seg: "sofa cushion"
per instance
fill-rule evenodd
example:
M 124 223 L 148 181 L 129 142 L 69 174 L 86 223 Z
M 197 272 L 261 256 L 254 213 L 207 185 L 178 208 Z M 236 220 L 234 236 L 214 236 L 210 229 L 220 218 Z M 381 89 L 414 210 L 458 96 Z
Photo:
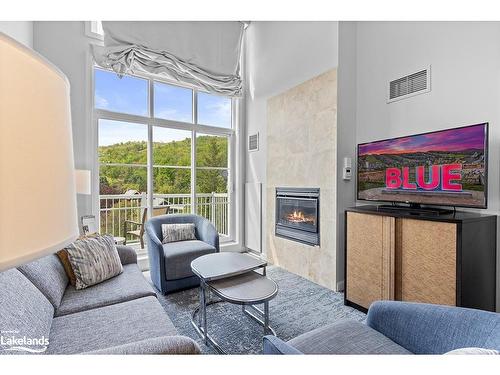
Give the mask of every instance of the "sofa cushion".
M 177 331 L 156 298 L 150 296 L 117 304 L 54 318 L 50 334 L 50 344 L 47 353 L 54 354 L 70 354 L 86 352 L 135 342 L 151 338 L 163 336 L 176 335 Z
M 196 240 L 187 240 L 189 241 L 184 241 L 168 243 L 163 245 L 163 248 L 165 260 L 165 268 L 166 280 L 174 280 L 187 277 L 194 275 L 190 265 L 192 261 L 200 256 L 216 252 L 216 248 L 202 241 Z
M 413 354 L 375 330 L 358 321 L 344 320 L 303 334 L 289 341 L 289 344 L 303 353 L 308 354 L 357 354 L 361 355 L 366 354 Z
M 68 286 L 60 305 L 55 314 L 56 316 L 60 316 L 91 309 L 110 305 L 143 297 L 156 295 L 153 289 L 144 277 L 136 264 L 123 265 L 123 273 L 113 278 L 83 290 L 78 290 L 73 286 Z
M 136 251 L 132 248 L 128 246 L 122 245 L 117 245 L 116 248 L 122 265 L 132 264 L 136 264 L 137 262 L 137 255 Z
M 108 355 L 121 355 L 138 354 L 142 355 L 147 354 L 200 354 L 200 349 L 197 343 L 193 340 L 185 336 L 176 335 L 178 336 L 165 336 L 153 338 L 122 345 L 112 347 L 83 353 L 93 355 L 97 354 Z
M 376 301 L 370 307 L 367 317 L 366 324 L 415 354 L 443 354 L 455 349 L 467 347 L 477 347 L 496 350 L 500 351 L 500 314 L 476 309 L 421 303 L 393 301 Z
M 45 296 L 52 304 L 56 310 L 59 306 L 69 281 L 63 266 L 56 254 L 51 254 L 19 267 L 18 270 L 26 276 Z
M 54 308 L 47 298 L 17 269 L 11 269 L 0 273 L 0 329 L 5 342 L 8 337 L 22 338 L 24 335 L 26 338 L 39 340 L 48 338 L 53 317 Z M 2 346 L 0 342 L 0 354 L 30 354 L 26 351 L 15 351 L 7 350 L 10 346 Z M 43 350 L 43 345 L 29 346 L 29 348 L 37 350 Z

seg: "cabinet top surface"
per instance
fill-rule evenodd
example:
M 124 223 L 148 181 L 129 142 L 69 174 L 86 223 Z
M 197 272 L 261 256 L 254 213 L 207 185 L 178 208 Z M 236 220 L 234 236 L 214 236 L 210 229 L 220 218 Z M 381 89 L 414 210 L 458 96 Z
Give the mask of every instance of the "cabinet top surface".
M 347 207 L 346 212 L 353 212 L 393 217 L 408 218 L 419 220 L 428 220 L 444 222 L 450 222 L 457 223 L 469 221 L 488 220 L 495 220 L 497 215 L 481 214 L 474 212 L 457 211 L 453 213 L 445 214 L 436 214 L 415 212 L 410 209 L 405 209 L 397 210 L 384 208 L 374 205 L 365 205 L 363 206 L 359 206 L 348 208 Z

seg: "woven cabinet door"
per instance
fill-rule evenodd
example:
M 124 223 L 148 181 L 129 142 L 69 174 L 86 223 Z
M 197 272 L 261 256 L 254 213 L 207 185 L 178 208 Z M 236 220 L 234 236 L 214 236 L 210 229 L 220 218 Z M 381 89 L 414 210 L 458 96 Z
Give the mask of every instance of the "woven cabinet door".
M 456 306 L 456 279 L 457 225 L 453 223 L 406 219 L 398 219 L 397 225 L 396 268 L 396 299 L 404 301 L 449 305 Z
M 346 280 L 346 297 L 349 301 L 368 309 L 371 303 L 378 300 L 394 300 L 395 235 L 395 218 L 386 216 L 375 215 L 347 212 Z

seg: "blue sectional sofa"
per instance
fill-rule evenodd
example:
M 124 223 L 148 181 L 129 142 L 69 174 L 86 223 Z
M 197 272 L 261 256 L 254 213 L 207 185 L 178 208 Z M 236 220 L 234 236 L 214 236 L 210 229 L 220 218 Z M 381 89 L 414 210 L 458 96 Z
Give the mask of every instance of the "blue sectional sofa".
M 347 320 L 311 331 L 286 342 L 274 336 L 265 336 L 263 343 L 263 354 L 443 354 L 455 349 L 470 347 L 476 347 L 500 351 L 500 314 L 472 309 L 426 304 L 389 301 L 380 301 L 372 304 L 369 309 L 366 324 Z
M 17 338 L 25 337 L 34 339 L 47 338 L 48 344 L 45 350 L 38 345 L 34 349 L 47 354 L 188 354 L 199 353 L 199 347 L 192 339 L 178 335 L 174 326 L 158 301 L 154 290 L 143 276 L 138 266 L 135 251 L 129 247 L 117 246 L 124 273 L 84 290 L 77 290 L 70 285 L 63 267 L 56 255 L 49 255 L 15 269 L 11 269 L 0 273 L 0 333 L 7 338 L 13 336 Z M 24 354 L 29 352 L 23 349 L 12 349 L 12 345 L 0 345 L 0 354 Z

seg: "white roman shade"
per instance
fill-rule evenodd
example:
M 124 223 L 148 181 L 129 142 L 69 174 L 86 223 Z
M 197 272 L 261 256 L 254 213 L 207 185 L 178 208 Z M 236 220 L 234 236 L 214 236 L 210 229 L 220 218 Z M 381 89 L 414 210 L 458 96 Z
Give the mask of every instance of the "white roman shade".
M 242 83 L 240 71 L 240 61 L 242 38 L 245 24 L 236 21 L 206 22 L 187 21 L 183 22 L 167 21 L 148 22 L 144 21 L 111 21 L 103 23 L 104 35 L 104 47 L 94 47 L 94 56 L 98 65 L 106 68 L 110 68 L 120 75 L 127 73 L 142 72 L 163 76 L 169 79 L 196 87 L 213 93 L 237 97 L 242 95 Z

